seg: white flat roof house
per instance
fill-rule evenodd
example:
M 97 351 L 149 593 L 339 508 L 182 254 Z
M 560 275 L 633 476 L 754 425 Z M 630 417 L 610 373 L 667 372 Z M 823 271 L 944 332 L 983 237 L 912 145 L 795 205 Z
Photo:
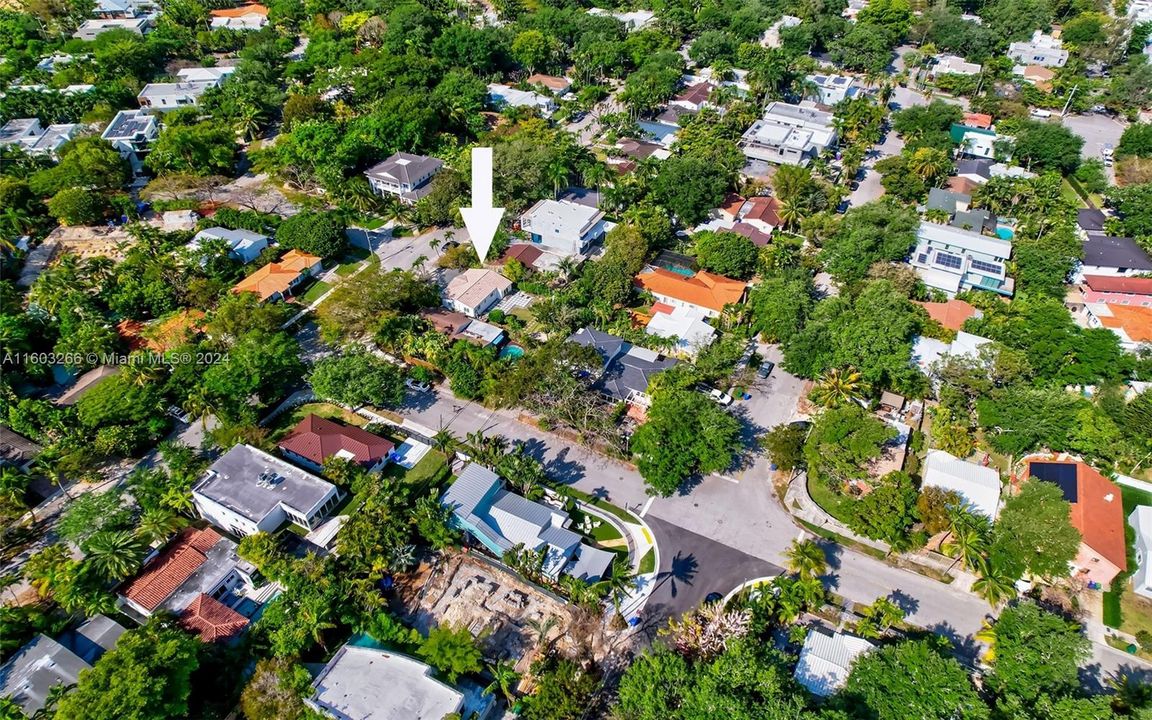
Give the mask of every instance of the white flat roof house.
M 445 289 L 443 301 L 445 306 L 473 318 L 480 317 L 512 290 L 512 282 L 493 270 L 473 268 L 465 271 L 450 281 Z
M 1012 242 L 959 228 L 923 221 L 919 225 L 917 245 L 909 261 L 927 287 L 944 291 L 951 297 L 961 290 L 979 289 L 1011 297 L 1014 291 L 1014 280 L 1006 275 L 1006 264 L 1012 253 Z
M 145 34 L 152 29 L 152 20 L 147 17 L 91 19 L 83 22 L 72 36 L 87 41 L 92 41 L 101 33 L 115 29 L 123 29 L 141 35 Z
M 1137 564 L 1137 570 L 1132 576 L 1133 590 L 1140 595 L 1152 599 L 1152 575 L 1149 571 L 1148 563 L 1152 560 L 1152 506 L 1141 505 L 1134 508 L 1133 512 L 1128 517 L 1128 523 L 1135 531 L 1135 541 L 1134 545 Z
M 189 246 L 194 249 L 198 249 L 204 241 L 212 239 L 221 239 L 228 243 L 230 248 L 229 255 L 245 264 L 254 261 L 269 244 L 269 238 L 261 234 L 242 229 L 229 229 L 221 227 L 211 227 L 203 230 L 196 234 Z
M 929 68 L 929 75 L 954 74 L 968 76 L 978 75 L 982 70 L 982 65 L 965 61 L 962 57 L 949 54 L 939 54 L 935 56 L 935 63 Z
M 178 82 L 150 83 L 144 86 L 137 98 L 141 107 L 159 111 L 166 111 L 196 105 L 199 99 L 207 90 L 219 86 L 223 80 L 235 72 L 236 67 L 221 67 L 219 68 L 188 68 L 177 72 Z
M 997 517 L 1002 484 L 999 473 L 996 469 L 963 460 L 941 450 L 930 450 L 927 455 L 922 475 L 922 487 L 935 487 L 948 491 L 955 491 L 960 497 L 966 510 L 993 520 Z
M 521 229 L 529 234 L 532 243 L 557 254 L 568 256 L 584 254 L 592 243 L 600 240 L 613 225 L 605 219 L 605 214 L 596 208 L 568 200 L 545 199 L 539 201 L 520 217 Z
M 813 100 L 823 105 L 833 106 L 846 99 L 854 97 L 861 92 L 861 88 L 855 85 L 855 79 L 849 76 L 830 74 L 811 74 L 806 76 L 806 81 L 815 85 L 815 92 L 810 94 L 807 99 Z
M 326 717 L 343 720 L 441 720 L 449 716 L 485 718 L 495 701 L 491 695 L 475 691 L 466 693 L 435 678 L 431 666 L 411 657 L 387 650 L 348 644 L 340 648 L 312 683 L 313 694 L 304 701 L 312 708 Z
M 428 194 L 431 190 L 430 181 L 443 166 L 443 161 L 433 157 L 397 152 L 366 171 L 365 175 L 374 191 L 381 195 L 388 194 L 396 196 L 406 203 L 413 203 Z
M 739 144 L 747 158 L 775 163 L 806 165 L 827 148 L 834 145 L 837 139 L 832 114 L 809 107 L 781 102 L 772 102 L 767 107 L 761 119 L 754 122 L 743 135 Z
M 48 155 L 55 158 L 61 147 L 76 135 L 80 128 L 80 124 L 54 124 L 43 128 L 37 118 L 12 119 L 0 129 L 0 145 L 18 145 L 31 155 Z
M 974 359 L 979 357 L 980 348 L 992 342 L 986 338 L 960 331 L 952 343 L 946 343 L 940 340 L 923 336 L 917 336 L 914 340 L 911 359 L 913 365 L 917 367 L 929 377 L 933 377 L 933 366 L 939 361 L 947 357 L 970 358 Z
M 307 530 L 314 529 L 340 501 L 342 493 L 336 486 L 283 460 L 249 445 L 241 444 L 235 446 L 211 464 L 192 492 L 194 503 L 201 517 L 236 536 L 244 536 L 259 532 L 273 532 L 287 520 Z
M 716 336 L 716 330 L 705 321 L 706 314 L 695 309 L 685 306 L 669 307 L 657 302 L 651 319 L 645 329 L 647 334 L 666 338 L 674 338 L 678 340 L 674 353 L 693 357 L 701 350 L 711 345 Z
M 1063 49 L 1060 40 L 1037 29 L 1029 42 L 1012 42 L 1006 54 L 1011 58 L 1024 65 L 1040 65 L 1046 67 L 1063 67 L 1069 59 L 1069 52 Z
M 142 156 L 147 153 L 150 145 L 158 137 L 159 126 L 154 116 L 142 110 L 123 110 L 117 113 L 100 136 L 110 142 L 131 165 L 134 172 L 138 174 L 142 168 Z
M 538 109 L 543 116 L 547 117 L 557 108 L 557 104 L 551 95 L 544 95 L 536 92 L 520 90 L 510 86 L 496 83 L 488 84 L 488 100 L 495 107 L 499 109 L 506 107 L 532 107 Z
M 654 22 L 656 17 L 654 12 L 646 10 L 639 10 L 628 12 L 611 12 L 602 8 L 593 8 L 588 10 L 588 14 L 602 16 L 609 16 L 613 17 L 625 25 L 626 31 L 631 32 L 645 28 Z
M 864 639 L 838 632 L 830 634 L 818 629 L 809 630 L 794 673 L 794 678 L 816 696 L 825 697 L 832 695 L 843 686 L 847 679 L 854 661 L 861 655 L 874 649 L 874 645 Z

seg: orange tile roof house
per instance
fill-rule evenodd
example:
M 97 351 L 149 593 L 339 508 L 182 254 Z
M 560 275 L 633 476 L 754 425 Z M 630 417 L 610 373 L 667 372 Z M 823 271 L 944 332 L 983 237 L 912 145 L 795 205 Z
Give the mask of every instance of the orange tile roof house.
M 1037 458 L 1028 461 L 1024 476 L 1056 484 L 1062 491 L 1070 506 L 1070 522 L 1082 535 L 1080 550 L 1073 564 L 1073 574 L 1077 578 L 1102 588 L 1108 587 L 1116 575 L 1127 568 L 1124 512 L 1120 488 L 1093 468 L 1080 461 Z
M 203 642 L 229 641 L 238 637 L 250 623 L 248 619 L 209 595 L 200 593 L 179 615 L 179 623 L 182 628 L 198 635 Z
M 284 255 L 279 261 L 270 263 L 260 268 L 234 286 L 231 291 L 235 293 L 253 292 L 263 301 L 274 301 L 286 299 L 290 295 L 292 290 L 306 279 L 318 273 L 322 267 L 321 258 L 293 249 Z
M 962 330 L 964 322 L 969 318 L 982 316 L 982 313 L 970 304 L 962 300 L 952 299 L 946 302 L 915 302 L 927 311 L 930 317 L 947 329 L 958 331 Z
M 659 268 L 637 275 L 635 282 L 638 287 L 653 294 L 658 301 L 674 307 L 679 306 L 697 308 L 707 317 L 719 317 L 726 305 L 742 302 L 747 287 L 746 283 L 704 271 L 701 271 L 690 277 L 664 269 Z
M 378 470 L 386 464 L 395 446 L 391 441 L 357 427 L 342 424 L 310 413 L 277 445 L 282 453 L 295 462 L 318 471 L 322 468 L 324 461 L 331 457 L 345 458 L 370 471 Z
M 525 81 L 528 85 L 541 85 L 545 87 L 553 93 L 558 95 L 563 94 L 571 87 L 571 80 L 565 77 L 552 76 L 538 73 L 528 77 Z
M 252 586 L 252 573 L 256 569 L 236 554 L 237 544 L 209 528 L 201 529 L 189 528 L 183 531 L 145 566 L 135 577 L 120 588 L 119 593 L 124 610 L 138 619 L 150 617 L 158 609 L 179 613 L 193 603 L 198 596 L 205 594 L 217 599 L 226 597 Z
M 227 28 L 235 30 L 257 30 L 267 25 L 269 11 L 267 7 L 256 3 L 249 3 L 239 7 L 211 10 L 211 28 Z

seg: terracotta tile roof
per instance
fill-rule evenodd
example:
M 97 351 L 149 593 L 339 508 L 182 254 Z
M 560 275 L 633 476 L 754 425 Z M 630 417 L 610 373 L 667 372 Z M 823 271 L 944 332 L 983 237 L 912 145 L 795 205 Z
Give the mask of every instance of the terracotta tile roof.
M 703 271 L 689 277 L 670 271 L 658 268 L 652 271 L 640 274 L 636 278 L 636 284 L 647 291 L 720 312 L 729 304 L 740 302 L 747 287 L 746 283 Z
M 391 441 L 354 426 L 344 425 L 316 415 L 307 415 L 279 444 L 280 448 L 320 465 L 329 457 L 342 453 L 349 454 L 356 463 L 367 466 L 374 465 L 389 454 L 395 447 Z
M 1136 295 L 1152 295 L 1152 278 L 1135 278 L 1092 275 L 1085 275 L 1084 282 L 1092 291 L 1099 292 L 1122 293 Z
M 960 331 L 965 321 L 978 313 L 977 308 L 962 300 L 953 299 L 946 302 L 920 302 L 916 303 L 925 309 L 931 318 L 949 330 Z
M 1023 75 L 1026 79 L 1040 81 L 1049 81 L 1053 79 L 1055 75 L 1054 71 L 1046 67 L 1039 65 L 1027 65 L 1023 71 Z
M 1112 303 L 1106 306 L 1112 313 L 1111 317 L 1103 315 L 1097 315 L 1102 325 L 1110 329 L 1120 329 L 1135 343 L 1152 342 L 1152 308 L 1133 306 L 1129 306 Z
M 1030 476 L 1033 461 L 1049 465 L 1067 465 L 1076 467 L 1075 501 L 1070 503 L 1070 522 L 1081 534 L 1083 543 L 1123 571 L 1127 568 L 1125 529 L 1125 518 L 1120 488 L 1089 465 L 1078 461 L 1064 461 L 1053 459 L 1037 459 L 1029 462 L 1024 477 Z M 1068 489 L 1062 487 L 1067 497 Z
M 504 256 L 505 260 L 512 259 L 516 260 L 526 267 L 534 267 L 534 263 L 543 255 L 543 251 L 531 244 L 525 243 L 517 243 L 510 246 Z
M 747 199 L 736 193 L 729 193 L 724 199 L 719 208 L 721 212 L 731 216 L 734 216 L 741 210 Z
M 716 88 L 710 83 L 706 82 L 702 82 L 688 87 L 682 92 L 676 96 L 675 100 L 692 104 L 699 105 L 708 100 L 712 93 Z
M 180 613 L 179 624 L 186 630 L 197 634 L 203 642 L 213 642 L 232 639 L 240 634 L 249 625 L 249 620 L 210 596 L 202 593 L 193 600 L 191 604 Z
M 949 190 L 970 195 L 981 185 L 968 177 L 950 177 L 947 186 Z
M 268 8 L 260 4 L 255 3 L 251 3 L 238 7 L 212 10 L 210 14 L 212 17 L 231 18 L 237 18 L 252 14 L 258 14 L 266 17 L 269 12 Z
M 206 553 L 224 538 L 211 528 L 199 529 L 189 528 L 184 531 L 134 578 L 121 589 L 122 595 L 150 611 L 154 610 L 166 600 L 207 561 Z
M 722 232 L 730 232 L 738 234 L 748 238 L 758 247 L 763 247 L 769 245 L 771 241 L 771 235 L 768 234 L 745 222 L 739 222 L 734 224 L 732 228 L 727 230 L 722 230 Z
M 286 294 L 293 283 L 301 274 L 322 260 L 321 258 L 293 249 L 283 256 L 280 261 L 270 263 L 260 268 L 231 288 L 233 293 L 251 292 L 255 293 L 264 301 L 277 293 Z
M 571 81 L 564 77 L 551 76 L 537 73 L 530 76 L 525 81 L 531 85 L 539 84 L 557 92 L 561 92 L 568 89 L 571 85 Z
M 757 220 L 775 226 L 784 224 L 778 214 L 781 205 L 778 199 L 774 197 L 758 196 L 747 201 L 743 215 L 743 220 Z
M 992 116 L 988 114 L 978 113 L 964 113 L 964 125 L 984 129 L 989 129 L 993 122 Z

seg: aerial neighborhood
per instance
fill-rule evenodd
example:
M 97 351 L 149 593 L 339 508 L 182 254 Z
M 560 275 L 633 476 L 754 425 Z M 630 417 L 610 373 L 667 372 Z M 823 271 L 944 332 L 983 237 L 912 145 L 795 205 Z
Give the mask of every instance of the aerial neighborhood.
M 0 5 L 0 720 L 801 720 L 1110 720 L 1152 718 L 1152 3 L 860 0 L 544 2 L 63 0 Z

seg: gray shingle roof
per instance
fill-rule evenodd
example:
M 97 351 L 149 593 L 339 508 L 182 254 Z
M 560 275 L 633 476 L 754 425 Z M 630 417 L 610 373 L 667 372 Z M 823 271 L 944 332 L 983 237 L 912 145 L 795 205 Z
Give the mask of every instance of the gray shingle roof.
M 11 697 L 30 717 L 43 708 L 49 691 L 57 685 L 75 685 L 81 671 L 90 668 L 89 664 L 54 639 L 41 633 L 18 651 L 0 670 L 0 695 Z
M 1124 268 L 1136 270 L 1152 270 L 1152 258 L 1131 238 L 1105 236 L 1103 233 L 1089 233 L 1088 238 L 1083 244 L 1084 255 L 1083 264 L 1089 266 Z
M 632 392 L 646 393 L 650 380 L 654 375 L 675 365 L 678 361 L 660 355 L 650 350 L 634 346 L 621 338 L 589 328 L 583 328 L 569 337 L 567 341 L 595 348 L 605 362 L 598 386 L 605 394 L 622 401 L 628 400 Z

